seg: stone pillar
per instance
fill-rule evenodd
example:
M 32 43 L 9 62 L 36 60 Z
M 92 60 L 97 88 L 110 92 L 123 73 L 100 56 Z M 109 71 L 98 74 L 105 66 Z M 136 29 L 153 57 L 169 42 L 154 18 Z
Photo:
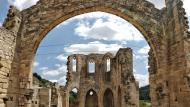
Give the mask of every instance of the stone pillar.
M 86 96 L 86 92 L 83 92 L 85 91 L 80 89 L 79 94 L 78 92 L 78 96 L 79 100 L 78 98 L 79 103 L 79 107 L 85 107 L 85 102 Z
M 121 77 L 120 76 L 121 81 L 119 81 L 121 92 L 120 91 L 121 97 L 121 107 L 139 107 L 139 88 L 138 84 L 135 80 L 133 73 L 133 67 L 132 63 L 133 63 L 132 53 L 132 49 L 128 48 L 120 49 L 117 54 L 116 56 L 117 60 L 117 72 L 120 73 Z
M 190 106 L 190 88 L 188 87 L 187 86 L 187 80 L 189 69 L 188 69 L 190 65 L 188 63 L 188 59 L 187 57 L 190 51 L 188 49 L 190 45 L 189 40 L 189 36 L 188 27 L 189 29 L 187 18 L 185 15 L 185 10 L 183 7 L 183 2 L 180 0 L 166 0 L 167 12 L 167 22 L 166 29 L 167 27 L 166 33 L 168 37 L 168 52 L 169 50 L 168 59 L 168 70 L 166 70 L 170 73 L 166 73 L 169 75 L 170 80 L 168 80 L 169 96 L 169 106 L 174 107 L 185 107 Z
M 98 91 L 100 92 L 97 93 L 98 97 L 98 107 L 104 107 L 103 99 L 104 97 L 104 93 L 102 89 Z
M 0 28 L 0 80 L 1 78 L 0 87 L 0 106 L 3 107 L 6 105 L 6 106 L 10 107 L 12 106 L 17 107 L 18 105 L 18 94 L 19 90 L 18 83 L 18 75 L 19 75 L 17 71 L 18 65 L 17 65 L 18 63 L 16 59 L 17 54 L 15 50 L 16 50 L 17 35 L 18 29 L 19 31 L 21 21 L 21 17 L 19 12 L 15 7 L 11 6 L 10 7 L 10 8 L 6 18 L 3 24 L 3 28 Z
M 68 94 L 65 90 L 66 89 L 61 88 L 60 90 L 60 94 L 62 101 L 61 100 L 62 104 L 62 107 L 69 107 L 68 100 L 69 95 Z
M 14 59 L 15 50 L 16 42 L 16 37 L 13 33 L 8 30 L 4 28 L 0 28 L 0 107 L 4 107 L 4 104 L 9 102 L 13 103 L 16 99 L 16 96 L 10 96 L 6 95 L 11 92 L 10 91 L 9 89 L 13 87 L 17 87 L 17 78 L 12 78 L 10 79 L 11 76 L 17 76 L 12 73 L 12 62 Z

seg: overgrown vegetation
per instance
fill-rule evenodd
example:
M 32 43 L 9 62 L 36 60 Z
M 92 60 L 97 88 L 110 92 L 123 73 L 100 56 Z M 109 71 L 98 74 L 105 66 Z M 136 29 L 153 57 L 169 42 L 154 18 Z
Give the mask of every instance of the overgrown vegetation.
M 148 84 L 147 86 L 141 87 L 139 90 L 139 97 L 140 103 L 140 107 L 151 107 L 151 102 L 150 104 L 151 100 L 150 95 L 149 96 L 150 91 L 150 87 Z
M 42 78 L 41 76 L 36 73 L 33 73 L 33 85 L 37 85 L 41 87 L 43 87 L 52 86 L 53 84 L 53 83 L 47 80 Z
M 76 93 L 72 91 L 71 90 L 69 98 L 69 102 L 72 104 L 75 104 L 77 101 L 77 93 Z
M 151 105 L 150 101 L 148 101 L 140 100 L 140 107 L 151 107 Z
M 149 101 L 151 100 L 149 95 L 150 91 L 149 88 L 150 88 L 148 84 L 147 86 L 141 87 L 139 90 L 140 95 L 139 93 L 140 96 L 139 97 L 140 100 Z

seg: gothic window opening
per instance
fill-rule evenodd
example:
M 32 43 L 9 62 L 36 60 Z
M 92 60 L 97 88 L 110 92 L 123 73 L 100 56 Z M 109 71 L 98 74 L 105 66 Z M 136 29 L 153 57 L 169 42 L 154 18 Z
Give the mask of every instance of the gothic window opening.
M 110 59 L 107 59 L 106 62 L 106 66 L 105 79 L 106 82 L 110 82 L 111 80 L 111 63 Z
M 78 98 L 77 100 L 78 96 L 78 89 L 76 88 L 74 88 L 70 91 L 69 96 L 69 107 L 77 107 L 78 103 Z
M 77 63 L 76 58 L 73 58 L 72 63 L 72 65 L 73 69 L 72 67 L 74 73 L 75 72 L 77 71 Z
M 105 68 L 107 68 L 106 72 L 110 72 L 111 70 L 111 64 L 110 59 L 107 59 L 106 62 L 107 67 Z
M 88 72 L 91 73 L 95 73 L 95 63 L 93 62 L 89 62 L 88 65 L 88 69 L 89 67 Z

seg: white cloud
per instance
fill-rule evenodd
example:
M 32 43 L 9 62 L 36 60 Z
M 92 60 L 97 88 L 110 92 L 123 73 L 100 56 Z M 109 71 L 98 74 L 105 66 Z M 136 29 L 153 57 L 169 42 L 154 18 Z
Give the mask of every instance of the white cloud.
M 57 70 L 46 70 L 48 71 L 43 71 L 42 74 L 44 77 L 48 76 L 52 77 L 57 76 L 61 73 Z
M 190 17 L 190 8 L 189 3 L 190 5 L 190 0 L 184 0 L 184 7 L 186 10 L 188 16 Z
M 82 54 L 97 53 L 103 53 L 110 52 L 114 53 L 118 51 L 118 49 L 123 47 L 122 45 L 116 44 L 105 44 L 98 41 L 94 41 L 96 42 L 92 42 L 85 44 L 73 44 L 69 46 L 64 48 L 64 51 L 67 53 L 75 54 L 79 53 Z
M 149 84 L 149 74 L 143 74 L 145 75 L 141 74 L 134 74 L 136 81 L 140 82 L 139 83 L 140 88 L 141 87 L 145 86 Z
M 58 79 L 58 83 L 61 85 L 65 86 L 66 82 L 66 76 L 67 75 L 63 76 L 62 77 Z
M 87 13 L 75 16 L 63 22 L 56 26 L 58 28 L 62 26 L 63 26 L 67 25 L 73 21 L 77 21 L 76 20 L 80 21 L 86 19 L 94 19 L 105 18 L 108 16 L 106 15 L 110 13 L 98 12 L 89 12 L 91 13 Z
M 54 83 L 54 82 L 58 82 L 58 80 L 48 80 L 50 81 Z
M 138 54 L 148 54 L 148 53 L 150 49 L 151 48 L 147 45 L 145 46 L 139 50 L 138 49 Z
M 125 41 L 130 41 L 132 40 L 137 41 L 144 40 L 144 39 L 141 33 L 132 25 L 123 19 L 117 16 L 111 14 L 105 13 L 104 12 L 104 17 L 108 20 L 103 20 L 103 18 L 97 18 L 93 24 L 90 24 L 90 20 L 83 20 L 78 23 L 75 29 L 75 34 L 79 36 L 83 37 L 87 39 L 92 38 L 92 39 L 105 40 Z M 96 14 L 100 13 L 103 14 L 103 12 L 96 12 Z M 90 14 L 86 14 L 87 16 L 89 15 L 90 17 Z
M 164 7 L 165 7 L 165 0 L 146 0 L 154 4 L 156 8 L 161 9 Z
M 67 56 L 66 56 L 63 54 L 59 55 L 55 58 L 60 61 L 65 62 L 67 61 Z
M 38 2 L 36 1 L 40 1 L 38 0 L 8 0 L 9 4 L 12 5 L 16 6 L 19 10 L 22 10 L 30 7 L 36 4 Z
M 43 71 L 45 70 L 48 70 L 48 67 L 43 67 L 39 69 Z
M 39 66 L 39 62 L 35 62 L 37 61 L 33 62 L 33 67 L 35 67 Z
M 0 26 L 1 28 L 2 24 L 0 21 Z
M 133 54 L 134 61 L 135 60 L 144 60 L 148 58 L 148 54 L 142 54 L 136 53 L 138 54 Z
M 42 71 L 42 76 L 46 78 L 51 77 L 56 77 L 62 75 L 66 75 L 67 69 L 66 65 L 64 64 L 60 65 L 62 64 L 57 65 L 56 63 L 55 67 L 57 68 L 53 69 L 50 69 L 46 67 L 42 67 L 40 70 Z
M 42 77 L 47 79 L 50 78 L 57 78 L 55 79 L 50 79 L 51 82 L 58 82 L 60 86 L 61 85 L 65 85 L 66 82 L 67 68 L 66 64 L 55 64 L 55 68 L 53 69 L 47 68 L 49 67 L 44 67 L 40 68 L 40 70 L 42 73 L 41 77 L 42 75 Z

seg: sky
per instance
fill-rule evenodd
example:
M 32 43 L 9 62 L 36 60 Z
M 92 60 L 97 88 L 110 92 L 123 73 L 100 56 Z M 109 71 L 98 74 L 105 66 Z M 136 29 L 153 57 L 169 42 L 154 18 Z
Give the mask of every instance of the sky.
M 101 53 L 112 52 L 114 55 L 118 50 L 120 48 L 124 48 L 129 47 L 133 49 L 133 71 L 135 75 L 136 80 L 140 82 L 140 86 L 144 86 L 149 84 L 148 79 L 148 55 L 149 47 L 146 41 L 143 36 L 134 26 L 123 19 L 119 17 L 112 14 L 101 12 L 92 12 L 90 13 L 84 14 L 76 16 L 61 23 L 49 32 L 43 40 L 38 48 L 37 53 L 34 60 L 33 67 L 33 72 L 37 72 L 39 74 L 44 78 L 54 82 L 57 82 L 62 85 L 65 85 L 66 79 L 66 63 L 68 55 L 80 53 L 81 54 L 97 53 Z M 0 26 L 1 26 L 6 16 L 8 8 L 10 4 L 15 6 L 21 10 L 25 9 L 35 4 L 39 0 L 0 0 Z M 160 9 L 165 7 L 164 0 L 148 0 L 155 4 L 156 8 Z M 190 9 L 187 4 L 190 4 L 190 0 L 184 0 L 184 6 L 189 16 L 190 14 Z

